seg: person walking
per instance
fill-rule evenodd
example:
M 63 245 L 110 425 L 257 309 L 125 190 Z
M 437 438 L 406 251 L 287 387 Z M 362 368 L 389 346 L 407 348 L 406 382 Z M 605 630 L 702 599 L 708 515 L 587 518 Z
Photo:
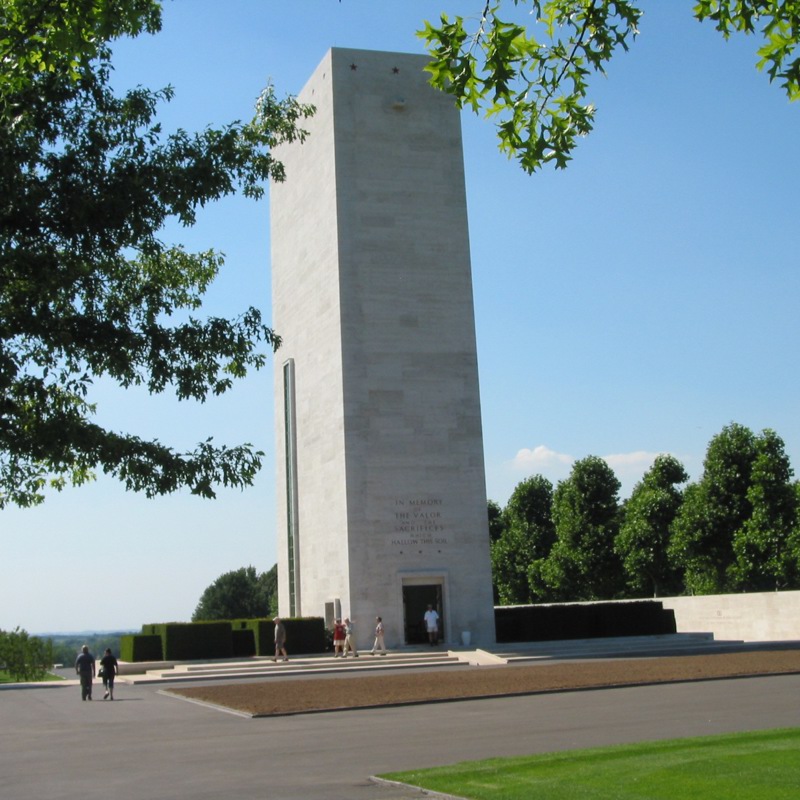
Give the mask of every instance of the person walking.
M 343 653 L 343 657 L 347 658 L 348 648 L 353 654 L 355 658 L 359 657 L 354 641 L 354 623 L 349 618 L 345 618 L 344 622 L 345 632 L 345 640 Z
M 81 652 L 77 657 L 75 664 L 75 670 L 80 679 L 81 695 L 83 701 L 92 700 L 92 683 L 95 676 L 95 657 L 90 653 L 87 645 L 83 645 Z
M 429 640 L 430 645 L 434 646 L 438 644 L 438 625 L 439 615 L 432 605 L 428 605 L 427 610 L 424 615 L 424 620 Z
M 286 633 L 284 625 L 282 621 L 279 617 L 275 617 L 273 621 L 275 625 L 274 630 L 275 654 L 273 661 L 277 662 L 279 657 L 282 655 L 285 662 L 289 660 L 286 648 Z
M 115 678 L 118 673 L 118 663 L 116 658 L 114 657 L 110 648 L 106 648 L 104 655 L 100 661 L 100 672 L 105 690 L 103 699 L 109 699 L 113 701 L 113 695 Z
M 374 657 L 376 650 L 380 650 L 382 656 L 386 656 L 386 650 L 384 640 L 384 627 L 381 616 L 376 617 L 375 638 L 371 653 Z

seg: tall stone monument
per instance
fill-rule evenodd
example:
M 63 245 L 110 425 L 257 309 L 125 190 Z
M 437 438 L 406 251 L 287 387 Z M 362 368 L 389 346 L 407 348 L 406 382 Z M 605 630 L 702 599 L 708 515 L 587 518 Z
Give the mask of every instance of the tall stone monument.
M 271 189 L 273 325 L 283 340 L 275 365 L 279 602 L 282 615 L 348 616 L 356 622 L 359 646 L 369 645 L 376 615 L 383 618 L 390 648 L 427 641 L 422 617 L 429 604 L 438 609 L 442 641 L 486 644 L 495 642 L 482 436 L 460 119 L 451 99 L 427 85 L 424 56 L 334 48 L 328 52 L 299 96 L 316 107 L 316 115 L 306 123 L 309 139 L 279 148 L 288 178 Z

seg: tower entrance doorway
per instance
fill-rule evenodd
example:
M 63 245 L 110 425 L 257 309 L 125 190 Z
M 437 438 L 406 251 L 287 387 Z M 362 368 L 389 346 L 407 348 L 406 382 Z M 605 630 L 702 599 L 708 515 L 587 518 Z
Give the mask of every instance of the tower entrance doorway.
M 405 643 L 409 645 L 424 644 L 429 642 L 424 617 L 429 604 L 436 610 L 439 616 L 439 637 L 441 641 L 444 637 L 443 585 L 439 584 L 415 584 L 403 586 L 403 603 Z

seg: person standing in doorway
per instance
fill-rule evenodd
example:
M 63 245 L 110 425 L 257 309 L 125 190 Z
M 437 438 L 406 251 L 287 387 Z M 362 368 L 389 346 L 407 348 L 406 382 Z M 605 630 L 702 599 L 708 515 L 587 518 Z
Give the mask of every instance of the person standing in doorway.
M 285 627 L 282 621 L 278 616 L 273 619 L 274 625 L 275 657 L 272 660 L 277 662 L 278 658 L 282 655 L 285 662 L 288 661 L 288 655 L 286 649 L 286 634 Z
M 381 650 L 381 655 L 386 656 L 386 650 L 384 640 L 384 627 L 381 616 L 376 617 L 375 639 L 371 653 L 374 657 L 376 650 Z
M 424 620 L 429 640 L 430 645 L 434 646 L 438 645 L 438 625 L 439 615 L 432 605 L 428 605 L 427 610 L 424 615 Z
M 103 699 L 109 699 L 113 701 L 113 694 L 115 677 L 118 673 L 118 664 L 117 660 L 113 655 L 111 649 L 107 648 L 103 656 L 100 661 L 101 667 L 101 675 L 105 691 Z
M 88 645 L 84 645 L 81 652 L 76 659 L 75 669 L 80 678 L 81 696 L 83 701 L 92 700 L 92 683 L 95 676 L 95 658 L 89 651 Z
M 354 642 L 354 624 L 349 618 L 345 618 L 344 622 L 345 632 L 345 640 L 343 653 L 343 657 L 346 658 L 349 649 L 357 659 L 359 655 Z

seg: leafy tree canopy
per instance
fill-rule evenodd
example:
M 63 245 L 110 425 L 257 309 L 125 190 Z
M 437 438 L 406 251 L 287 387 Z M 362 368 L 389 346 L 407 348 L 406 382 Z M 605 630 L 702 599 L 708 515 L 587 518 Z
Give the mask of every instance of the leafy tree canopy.
M 609 599 L 619 594 L 623 588 L 621 563 L 614 549 L 614 541 L 617 534 L 619 521 L 618 498 L 620 483 L 613 471 L 602 458 L 589 456 L 574 463 L 569 478 L 559 483 L 553 496 L 553 515 L 557 539 L 548 557 L 538 570 L 529 576 L 534 583 L 541 581 L 537 592 L 554 600 L 586 600 Z
M 505 528 L 505 524 L 503 519 L 502 510 L 498 503 L 492 500 L 488 500 L 487 505 L 488 524 L 490 537 L 490 541 L 493 542 L 500 538 Z
M 615 543 L 615 548 L 623 560 L 623 565 L 629 585 L 635 591 L 656 596 L 678 592 L 681 587 L 677 571 L 668 554 L 672 524 L 681 506 L 682 493 L 678 486 L 689 479 L 683 466 L 674 456 L 662 454 L 656 457 L 653 465 L 634 488 L 630 498 L 624 507 L 624 519 Z
M 225 573 L 218 578 L 204 591 L 192 616 L 192 621 L 227 620 L 241 618 L 257 618 L 271 616 L 277 612 L 277 564 L 270 571 L 260 574 L 252 566 Z
M 588 100 L 590 76 L 603 73 L 616 51 L 628 49 L 639 32 L 643 4 L 626 0 L 505 0 L 486 0 L 483 10 L 468 18 L 442 15 L 437 26 L 428 22 L 420 33 L 434 59 L 429 67 L 432 84 L 456 97 L 458 104 L 496 119 L 501 150 L 517 160 L 528 174 L 550 163 L 564 169 L 579 138 L 592 131 L 596 107 Z M 692 11 L 698 20 L 710 20 L 726 39 L 736 32 L 760 35 L 757 68 L 766 70 L 770 81 L 778 81 L 792 101 L 800 98 L 800 0 L 697 0 Z M 514 17 L 511 4 L 529 9 L 528 23 L 509 21 L 506 12 Z
M 504 525 L 501 534 L 491 544 L 492 571 L 496 598 L 502 604 L 528 603 L 537 598 L 530 585 L 528 574 L 531 564 L 545 558 L 549 553 L 555 540 L 555 529 L 552 518 L 553 489 L 551 483 L 543 476 L 534 476 L 523 481 L 517 485 L 503 512 Z
M 733 545 L 735 560 L 731 570 L 733 579 L 738 588 L 748 591 L 779 590 L 795 586 L 800 572 L 800 528 L 797 523 L 798 502 L 796 485 L 792 485 L 791 479 L 793 474 L 783 441 L 774 431 L 767 429 L 756 440 L 756 454 L 750 474 L 747 498 L 752 509 L 751 515 L 734 534 Z
M 217 252 L 190 253 L 160 240 L 159 233 L 170 217 L 190 227 L 200 206 L 238 191 L 258 199 L 266 179 L 282 180 L 284 170 L 269 152 L 277 144 L 305 136 L 297 124 L 314 110 L 291 99 L 279 101 L 269 86 L 258 100 L 253 120 L 192 134 L 179 130 L 166 136 L 156 120 L 156 107 L 172 97 L 171 87 L 154 91 L 140 87 L 117 97 L 110 88 L 111 43 L 117 37 L 160 29 L 160 4 L 154 0 L 4 0 L 0 6 L 0 330 L 0 504 L 32 505 L 43 501 L 45 489 L 86 482 L 97 468 L 120 479 L 127 488 L 153 496 L 187 487 L 198 496 L 213 497 L 217 486 L 249 486 L 261 464 L 261 455 L 249 443 L 229 448 L 205 439 L 189 454 L 127 433 L 108 430 L 93 422 L 92 382 L 100 376 L 125 387 L 144 386 L 153 394 L 173 390 L 179 399 L 199 400 L 228 391 L 234 380 L 267 362 L 261 345 L 276 348 L 280 339 L 262 323 L 260 311 L 251 307 L 234 319 L 196 317 L 204 293 L 224 261 Z
M 674 531 L 670 546 L 670 557 L 685 570 L 685 586 L 693 593 L 710 593 L 727 591 L 732 588 L 729 571 L 734 560 L 733 541 L 736 532 L 752 514 L 752 506 L 748 498 L 751 472 L 756 456 L 756 438 L 749 428 L 733 422 L 710 440 L 704 462 L 704 471 L 700 481 L 687 487 L 682 505 L 674 524 Z

